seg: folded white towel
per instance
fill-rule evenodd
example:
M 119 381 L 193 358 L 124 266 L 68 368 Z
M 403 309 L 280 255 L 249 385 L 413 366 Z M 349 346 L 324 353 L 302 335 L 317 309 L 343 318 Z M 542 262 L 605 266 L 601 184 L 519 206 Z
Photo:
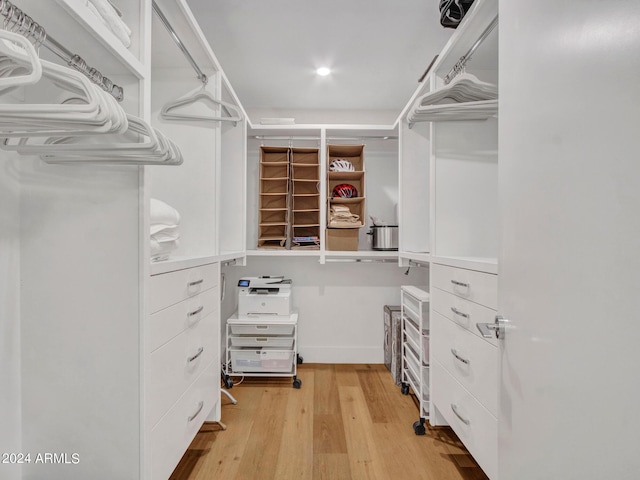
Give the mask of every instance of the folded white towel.
M 152 234 L 150 238 L 160 243 L 169 242 L 177 240 L 181 237 L 177 226 L 175 227 L 167 227 L 163 228 Z M 156 226 L 155 229 L 159 228 L 161 226 Z
M 129 48 L 131 44 L 131 29 L 123 22 L 114 8 L 108 0 L 89 0 L 87 5 L 92 4 L 100 17 L 102 18 L 109 29 L 123 44 L 127 48 Z
M 180 222 L 180 215 L 177 210 L 164 202 L 157 199 L 152 198 L 150 202 L 150 215 L 151 235 L 169 227 L 176 227 Z
M 169 258 L 170 254 L 174 251 L 178 249 L 179 244 L 178 240 L 176 240 L 165 242 L 159 242 L 153 239 L 150 239 L 150 256 L 153 261 L 165 260 Z

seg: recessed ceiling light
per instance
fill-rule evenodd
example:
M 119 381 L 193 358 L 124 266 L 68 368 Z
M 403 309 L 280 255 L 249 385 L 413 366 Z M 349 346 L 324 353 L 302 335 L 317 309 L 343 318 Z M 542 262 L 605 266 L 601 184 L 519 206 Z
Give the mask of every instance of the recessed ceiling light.
M 316 73 L 321 76 L 326 76 L 330 74 L 331 72 L 331 70 L 329 68 L 325 67 L 321 67 L 316 70 Z

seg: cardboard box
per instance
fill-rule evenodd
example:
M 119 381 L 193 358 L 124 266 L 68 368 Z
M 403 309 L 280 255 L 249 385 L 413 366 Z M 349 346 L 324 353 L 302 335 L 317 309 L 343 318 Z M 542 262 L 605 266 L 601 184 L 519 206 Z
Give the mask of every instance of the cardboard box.
M 357 251 L 358 248 L 359 228 L 349 228 L 351 229 L 341 228 L 336 229 L 328 228 L 326 230 L 326 249 L 329 251 Z

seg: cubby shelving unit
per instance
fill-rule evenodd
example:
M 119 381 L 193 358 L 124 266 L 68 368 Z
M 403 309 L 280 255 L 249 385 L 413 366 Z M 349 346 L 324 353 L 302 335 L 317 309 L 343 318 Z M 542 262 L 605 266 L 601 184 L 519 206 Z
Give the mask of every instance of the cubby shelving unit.
M 257 244 L 259 248 L 269 248 L 282 249 L 286 248 L 289 235 L 290 222 L 289 218 L 290 202 L 289 193 L 290 183 L 289 170 L 290 150 L 286 148 L 263 146 L 261 150 L 260 165 L 260 199 L 258 224 L 259 230 Z
M 320 174 L 319 151 L 313 148 L 291 148 L 291 182 L 292 186 L 291 193 L 292 222 L 291 229 L 291 249 L 303 249 L 320 250 Z

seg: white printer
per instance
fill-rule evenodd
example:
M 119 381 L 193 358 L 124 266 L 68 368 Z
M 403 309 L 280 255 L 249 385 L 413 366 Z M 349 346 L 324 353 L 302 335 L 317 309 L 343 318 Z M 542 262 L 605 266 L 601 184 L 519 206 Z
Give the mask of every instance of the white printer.
M 239 280 L 238 285 L 239 289 L 238 296 L 238 317 L 241 318 L 250 316 L 267 315 L 288 316 L 292 314 L 291 291 L 292 281 L 281 276 L 261 276 L 259 277 L 244 277 Z

